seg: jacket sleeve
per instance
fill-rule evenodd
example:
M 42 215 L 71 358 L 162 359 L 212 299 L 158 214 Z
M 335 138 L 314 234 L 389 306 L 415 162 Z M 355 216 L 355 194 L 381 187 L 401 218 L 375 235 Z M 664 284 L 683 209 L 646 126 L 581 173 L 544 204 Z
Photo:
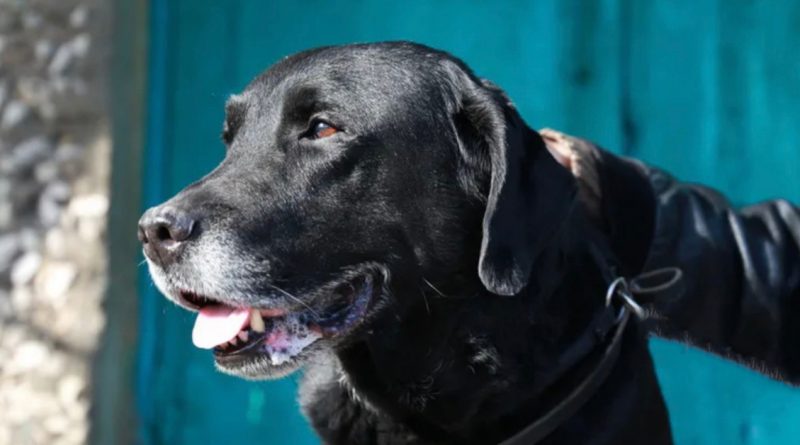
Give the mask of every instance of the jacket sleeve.
M 654 233 L 644 267 L 647 270 L 676 265 L 684 271 L 685 292 L 674 300 L 655 302 L 655 331 L 662 336 L 689 342 L 702 348 L 739 361 L 761 371 L 796 384 L 800 383 L 800 209 L 784 200 L 771 201 L 736 210 L 722 195 L 709 188 L 679 182 L 657 169 L 646 169 L 655 197 Z

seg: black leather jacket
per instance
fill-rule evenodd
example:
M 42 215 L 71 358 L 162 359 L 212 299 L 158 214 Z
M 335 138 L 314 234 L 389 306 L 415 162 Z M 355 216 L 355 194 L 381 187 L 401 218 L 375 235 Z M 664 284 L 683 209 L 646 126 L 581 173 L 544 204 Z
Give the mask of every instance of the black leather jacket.
M 657 335 L 689 342 L 704 349 L 739 361 L 767 374 L 796 384 L 800 384 L 800 209 L 783 200 L 770 201 L 736 210 L 719 192 L 707 187 L 679 182 L 666 173 L 633 160 L 624 159 L 598 149 L 596 155 L 602 191 L 602 222 L 611 239 L 614 250 L 628 266 L 628 275 L 668 266 L 678 266 L 684 271 L 685 293 L 671 301 L 657 301 L 653 307 L 658 315 L 651 321 Z

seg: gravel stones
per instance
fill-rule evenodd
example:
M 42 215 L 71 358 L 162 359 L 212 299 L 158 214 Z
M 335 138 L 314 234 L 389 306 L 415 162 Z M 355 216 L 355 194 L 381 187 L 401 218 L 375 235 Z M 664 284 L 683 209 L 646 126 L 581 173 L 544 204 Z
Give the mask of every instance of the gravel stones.
M 0 0 L 0 414 L 0 444 L 82 444 L 88 439 L 90 394 L 89 367 L 104 322 L 101 301 L 105 287 L 105 222 L 108 209 L 107 176 L 110 149 L 105 94 L 106 63 L 103 52 L 109 38 L 104 35 L 107 3 L 99 0 Z

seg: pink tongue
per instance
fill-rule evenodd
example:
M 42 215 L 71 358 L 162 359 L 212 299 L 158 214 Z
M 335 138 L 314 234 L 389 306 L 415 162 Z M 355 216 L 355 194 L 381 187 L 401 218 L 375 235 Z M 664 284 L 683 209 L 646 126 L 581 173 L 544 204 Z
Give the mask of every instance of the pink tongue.
M 193 330 L 192 337 L 194 345 L 200 348 L 209 349 L 229 341 L 236 337 L 239 332 L 248 320 L 250 313 L 250 309 L 240 309 L 223 306 L 209 306 L 201 309 L 197 317 Z

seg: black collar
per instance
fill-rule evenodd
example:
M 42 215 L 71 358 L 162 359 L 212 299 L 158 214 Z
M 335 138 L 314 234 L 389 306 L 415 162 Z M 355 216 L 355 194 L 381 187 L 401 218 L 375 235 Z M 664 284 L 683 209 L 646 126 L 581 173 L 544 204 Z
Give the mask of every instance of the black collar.
M 575 414 L 592 397 L 609 375 L 620 354 L 623 333 L 632 315 L 640 319 L 646 318 L 646 313 L 639 303 L 649 303 L 656 300 L 667 300 L 675 298 L 682 292 L 682 271 L 677 268 L 666 268 L 650 271 L 642 274 L 630 281 L 613 273 L 613 269 L 609 267 L 605 274 L 608 285 L 605 308 L 593 321 L 581 337 L 559 358 L 559 369 L 568 370 L 601 346 L 603 349 L 591 371 L 582 379 L 568 395 L 548 410 L 545 414 L 516 434 L 500 443 L 500 445 L 532 445 L 538 443 Z
M 568 395 L 556 403 L 538 419 L 499 445 L 535 445 L 574 415 L 595 393 L 611 372 L 620 354 L 623 334 L 632 315 L 642 319 L 647 315 L 640 305 L 646 305 L 656 301 L 667 301 L 678 297 L 684 291 L 681 270 L 676 268 L 665 268 L 646 272 L 629 281 L 620 278 L 628 274 L 635 275 L 640 271 L 624 269 L 620 265 L 640 265 L 645 263 L 650 248 L 639 249 L 635 246 L 649 246 L 655 223 L 656 201 L 644 166 L 640 162 L 621 158 L 602 150 L 596 150 L 600 160 L 598 167 L 603 192 L 602 205 L 603 220 L 589 231 L 596 231 L 595 242 L 590 247 L 607 285 L 606 307 L 590 324 L 576 342 L 561 355 L 555 375 L 562 375 L 567 371 L 581 372 L 584 368 L 590 370 Z M 553 377 L 546 385 L 555 383 L 557 377 Z

